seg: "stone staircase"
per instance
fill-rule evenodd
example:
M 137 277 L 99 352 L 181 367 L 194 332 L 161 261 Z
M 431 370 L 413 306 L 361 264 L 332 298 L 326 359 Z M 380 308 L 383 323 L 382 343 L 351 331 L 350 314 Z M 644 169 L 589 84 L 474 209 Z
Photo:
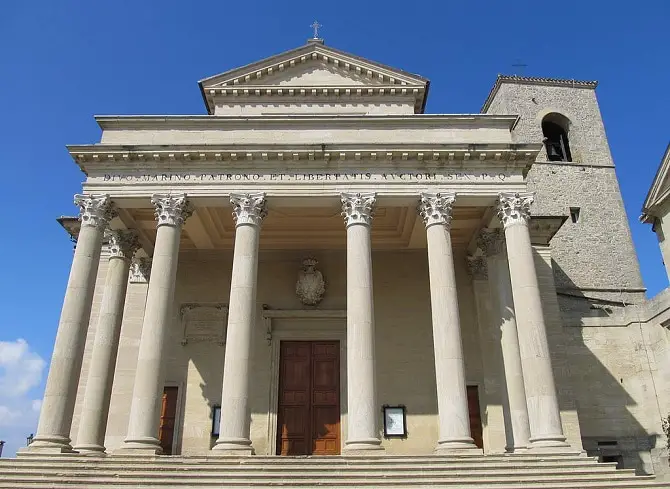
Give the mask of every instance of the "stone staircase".
M 598 463 L 594 458 L 576 455 L 519 455 L 459 456 L 272 457 L 260 456 L 240 458 L 165 456 L 146 458 L 123 456 L 96 458 L 73 455 L 49 456 L 26 455 L 16 459 L 0 459 L 0 489 L 100 489 L 159 488 L 163 489 L 212 488 L 259 489 L 281 487 L 342 489 L 361 488 L 466 488 L 470 489 L 591 488 L 629 488 L 670 487 L 667 483 L 655 482 L 652 476 L 636 476 L 632 470 L 617 470 L 613 463 Z

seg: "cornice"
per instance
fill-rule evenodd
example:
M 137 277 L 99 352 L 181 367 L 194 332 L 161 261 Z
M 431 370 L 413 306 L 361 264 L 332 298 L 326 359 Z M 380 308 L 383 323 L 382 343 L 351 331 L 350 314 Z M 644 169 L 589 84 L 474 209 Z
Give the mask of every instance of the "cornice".
M 400 115 L 341 115 L 333 114 L 321 115 L 309 114 L 297 115 L 258 115 L 240 116 L 188 115 L 95 115 L 95 119 L 102 130 L 146 128 L 163 129 L 163 128 L 196 127 L 200 129 L 226 127 L 242 127 L 246 128 L 255 124 L 264 127 L 282 126 L 299 128 L 303 126 L 348 126 L 354 125 L 362 129 L 372 126 L 407 127 L 407 128 L 428 126 L 451 127 L 500 128 L 511 130 L 517 122 L 519 116 L 513 115 L 481 114 L 422 114 Z
M 564 79 L 537 77 L 530 77 L 503 75 L 498 75 L 496 81 L 490 91 L 482 107 L 480 112 L 485 112 L 489 107 L 498 90 L 503 83 L 551 86 L 573 88 L 594 89 L 598 86 L 598 81 L 588 81 L 569 79 Z
M 289 102 L 293 99 L 297 99 L 295 103 L 316 102 L 321 102 L 325 100 L 338 102 L 363 102 L 371 97 L 398 97 L 413 100 L 415 113 L 421 113 L 426 90 L 425 86 L 401 86 L 390 85 L 360 86 L 340 85 L 280 86 L 272 85 L 266 86 L 255 85 L 251 86 L 211 88 L 204 89 L 204 94 L 208 104 L 214 105 L 225 98 L 229 103 L 240 103 L 240 99 L 245 98 L 247 102 L 259 101 L 265 101 L 268 97 L 272 97 L 274 102 Z
M 174 162 L 181 164 L 196 163 L 198 168 L 218 167 L 224 161 L 232 165 L 247 166 L 276 165 L 280 163 L 315 162 L 348 162 L 357 165 L 362 161 L 368 164 L 394 165 L 406 161 L 414 161 L 430 166 L 441 167 L 445 165 L 500 165 L 528 169 L 541 149 L 541 144 L 511 144 L 497 143 L 492 144 L 414 145 L 398 145 L 391 147 L 385 144 L 377 146 L 337 145 L 308 145 L 298 146 L 264 145 L 247 146 L 233 145 L 194 145 L 166 147 L 162 145 L 139 146 L 125 145 L 107 145 L 103 144 L 68 146 L 68 150 L 75 161 L 85 173 L 93 169 L 114 169 L 159 168 Z

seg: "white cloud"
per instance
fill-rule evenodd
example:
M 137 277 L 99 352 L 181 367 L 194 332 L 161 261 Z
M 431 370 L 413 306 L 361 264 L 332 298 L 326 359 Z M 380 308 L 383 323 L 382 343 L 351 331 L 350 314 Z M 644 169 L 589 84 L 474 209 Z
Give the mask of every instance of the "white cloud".
M 0 341 L 0 438 L 6 442 L 3 452 L 3 457 L 13 457 L 17 449 L 26 444 L 26 437 L 35 431 L 42 400 L 35 397 L 41 394 L 36 388 L 41 387 L 46 363 L 36 352 L 32 351 L 28 343 L 23 339 L 18 339 L 14 341 Z
M 13 342 L 0 341 L 0 396 L 5 397 L 19 397 L 24 395 L 33 387 L 39 384 L 46 362 L 36 353 L 31 351 L 27 342 L 23 339 L 19 339 Z

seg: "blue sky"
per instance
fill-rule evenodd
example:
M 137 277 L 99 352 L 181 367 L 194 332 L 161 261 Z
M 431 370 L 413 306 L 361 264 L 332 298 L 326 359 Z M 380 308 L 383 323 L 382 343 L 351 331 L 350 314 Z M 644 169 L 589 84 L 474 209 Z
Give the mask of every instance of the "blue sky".
M 79 190 L 83 176 L 68 154 L 64 145 L 96 142 L 100 136 L 93 114 L 205 114 L 196 80 L 302 45 L 311 34 L 310 24 L 318 18 L 327 45 L 425 76 L 432 80 L 427 113 L 478 113 L 498 73 L 521 73 L 513 64 L 524 63 L 523 75 L 599 80 L 598 96 L 645 282 L 651 297 L 668 285 L 654 233 L 636 219 L 670 135 L 666 115 L 670 112 L 667 20 L 670 16 L 670 3 L 665 0 L 630 2 L 564 0 L 560 2 L 517 1 L 424 1 L 417 4 L 388 1 L 288 2 L 166 1 L 8 1 L 0 6 L 0 138 L 3 143 L 1 193 L 4 210 L 4 239 L 0 240 L 0 311 L 0 438 L 8 439 L 5 455 L 12 454 L 34 427 L 71 261 L 72 245 L 55 220 L 58 215 L 76 213 L 71 196 Z

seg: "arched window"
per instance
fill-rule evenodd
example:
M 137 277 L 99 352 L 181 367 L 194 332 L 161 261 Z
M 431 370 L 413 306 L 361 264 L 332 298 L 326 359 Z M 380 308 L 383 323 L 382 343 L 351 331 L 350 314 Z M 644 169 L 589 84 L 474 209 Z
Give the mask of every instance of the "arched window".
M 568 138 L 569 120 L 565 117 L 556 113 L 546 115 L 542 121 L 542 129 L 548 161 L 564 161 L 568 162 L 572 161 L 571 153 Z

